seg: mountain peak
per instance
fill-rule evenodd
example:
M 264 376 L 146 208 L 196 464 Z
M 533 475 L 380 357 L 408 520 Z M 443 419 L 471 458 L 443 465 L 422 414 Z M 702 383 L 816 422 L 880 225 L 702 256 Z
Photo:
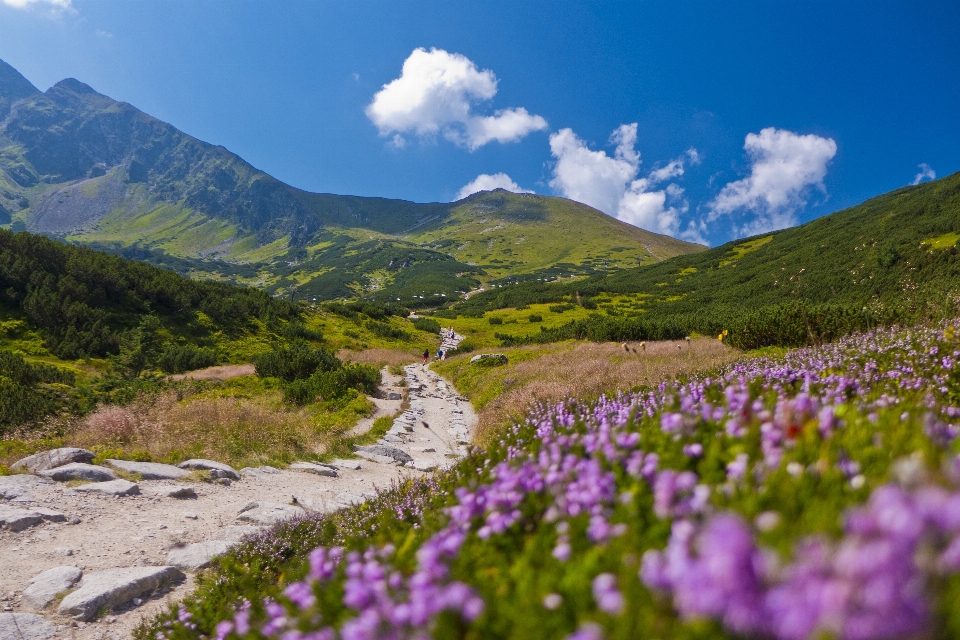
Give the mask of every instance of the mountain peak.
M 13 67 L 4 61 L 0 59 L 0 118 L 4 117 L 9 111 L 10 106 L 17 101 L 35 94 L 41 93 L 40 91 Z
M 77 94 L 88 94 L 101 95 L 88 85 L 73 78 L 67 78 L 56 83 L 50 90 L 65 90 Z

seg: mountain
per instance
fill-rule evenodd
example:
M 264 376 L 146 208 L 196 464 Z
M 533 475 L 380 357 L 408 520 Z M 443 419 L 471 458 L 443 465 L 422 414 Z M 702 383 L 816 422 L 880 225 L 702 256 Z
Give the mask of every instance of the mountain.
M 224 148 L 205 143 L 122 102 L 118 102 L 73 79 L 64 80 L 42 93 L 10 66 L 0 60 L 0 224 L 103 248 L 195 276 L 256 285 L 275 293 L 288 292 L 324 298 L 363 296 L 415 298 L 449 297 L 499 279 L 545 278 L 617 269 L 702 250 L 702 246 L 637 229 L 585 205 L 560 198 L 497 191 L 479 193 L 455 203 L 417 203 L 389 199 L 310 193 L 290 186 L 266 174 Z
M 955 316 L 960 310 L 960 172 L 938 180 L 897 190 L 794 228 L 736 241 L 698 253 L 673 257 L 660 263 L 599 275 L 572 283 L 526 283 L 482 293 L 454 307 L 449 313 L 477 315 L 489 310 L 535 303 L 571 303 L 591 299 L 609 322 L 644 325 L 643 331 L 681 337 L 692 331 L 716 335 L 719 330 L 738 328 L 752 336 L 738 335 L 735 342 L 745 347 L 765 344 L 802 344 L 809 339 L 889 322 L 909 322 Z M 549 339 L 586 335 L 584 326 L 551 335 Z M 592 337 L 609 334 L 593 331 Z

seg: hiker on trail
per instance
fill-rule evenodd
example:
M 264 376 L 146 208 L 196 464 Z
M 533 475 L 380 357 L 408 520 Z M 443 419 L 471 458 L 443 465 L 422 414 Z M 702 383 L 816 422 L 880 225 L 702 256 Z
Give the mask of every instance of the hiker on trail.
M 423 353 L 423 364 L 425 367 L 428 362 L 429 358 L 429 350 L 425 349 Z
M 437 358 L 438 360 L 442 360 L 443 358 L 444 352 L 442 349 L 438 349 L 437 352 Z

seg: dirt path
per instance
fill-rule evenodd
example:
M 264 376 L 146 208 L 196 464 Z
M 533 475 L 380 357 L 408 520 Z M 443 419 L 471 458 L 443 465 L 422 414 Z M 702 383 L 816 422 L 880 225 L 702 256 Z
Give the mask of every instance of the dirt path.
M 233 545 L 240 537 L 273 520 L 308 511 L 329 512 L 372 495 L 395 480 L 425 474 L 448 465 L 464 454 L 478 420 L 470 404 L 438 375 L 418 364 L 405 367 L 407 410 L 397 418 L 389 433 L 360 458 L 339 464 L 335 478 L 304 471 L 263 468 L 241 470 L 242 479 L 226 485 L 178 480 L 139 480 L 140 495 L 112 496 L 91 494 L 61 482 L 40 483 L 19 492 L 1 477 L 0 486 L 8 499 L 0 499 L 0 510 L 45 508 L 62 515 L 64 522 L 42 522 L 18 532 L 0 528 L 0 610 L 12 612 L 30 612 L 22 594 L 32 578 L 53 567 L 70 566 L 80 568 L 84 574 L 114 568 L 174 565 L 171 553 L 206 547 L 188 545 L 220 539 Z M 51 633 L 36 638 L 125 639 L 142 619 L 150 619 L 168 604 L 181 599 L 192 589 L 194 572 L 184 567 L 187 578 L 178 585 L 141 595 L 142 601 L 127 600 L 93 622 L 79 622 L 56 612 L 58 599 L 39 613 L 54 625 Z M 161 493 L 180 487 L 191 487 L 197 496 L 189 498 L 166 497 Z M 401 400 L 391 400 L 381 411 L 399 410 Z M 402 466 L 389 456 L 413 458 Z M 388 393 L 402 389 L 388 384 L 382 389 Z

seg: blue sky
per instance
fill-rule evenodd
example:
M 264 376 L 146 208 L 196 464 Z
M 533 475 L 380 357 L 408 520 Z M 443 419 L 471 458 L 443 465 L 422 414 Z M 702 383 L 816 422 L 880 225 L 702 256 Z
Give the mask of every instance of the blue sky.
M 353 2 L 0 0 L 0 55 L 41 89 L 72 76 L 206 141 L 226 147 L 281 180 L 310 191 L 402 198 L 421 202 L 453 200 L 464 188 L 503 185 L 582 200 L 639 226 L 713 244 L 812 219 L 935 174 L 941 178 L 960 169 L 960 2 L 625 2 L 621 3 L 507 2 Z

